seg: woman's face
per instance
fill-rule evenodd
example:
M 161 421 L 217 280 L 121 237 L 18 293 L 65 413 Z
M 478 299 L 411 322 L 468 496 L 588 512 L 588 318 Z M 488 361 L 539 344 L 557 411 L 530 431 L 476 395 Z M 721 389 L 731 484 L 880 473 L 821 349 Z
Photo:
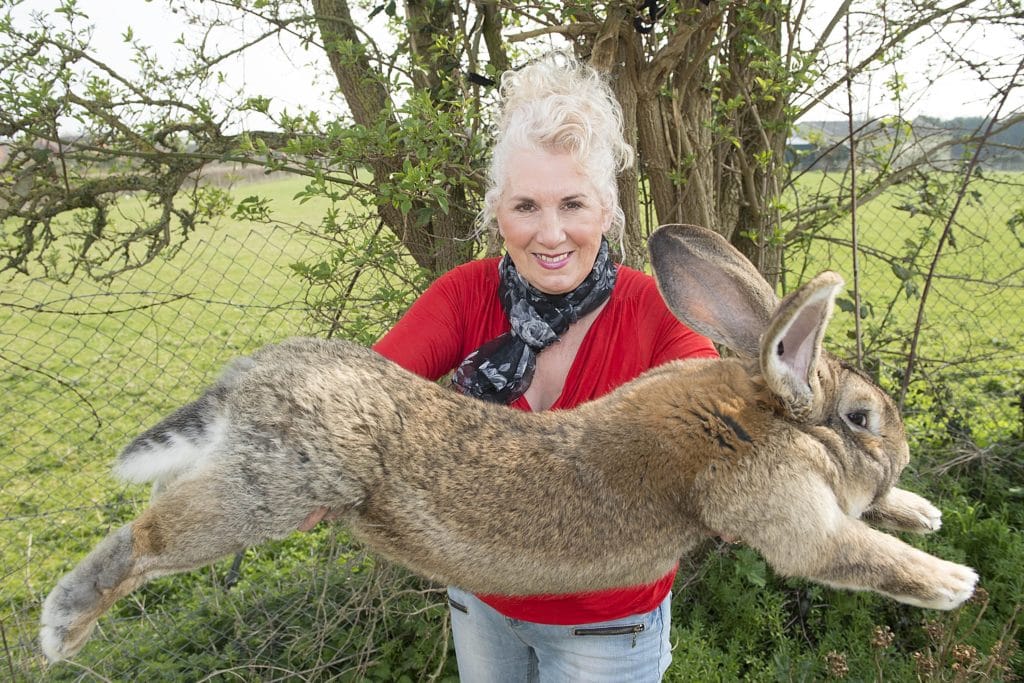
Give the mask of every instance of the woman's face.
M 593 185 L 581 172 L 571 154 L 564 152 L 541 150 L 523 150 L 509 157 L 507 179 L 496 208 L 497 223 L 508 252 L 520 275 L 536 289 L 549 294 L 564 294 L 576 288 L 589 275 L 597 256 L 603 235 L 611 225 L 611 213 L 603 209 Z

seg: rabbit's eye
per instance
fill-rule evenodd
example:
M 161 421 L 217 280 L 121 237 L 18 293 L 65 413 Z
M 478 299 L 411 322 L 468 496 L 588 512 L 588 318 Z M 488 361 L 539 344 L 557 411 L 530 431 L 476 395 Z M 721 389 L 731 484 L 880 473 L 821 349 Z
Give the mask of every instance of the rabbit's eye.
M 854 411 L 846 415 L 847 420 L 854 425 L 861 428 L 867 428 L 868 424 L 868 416 L 866 412 Z

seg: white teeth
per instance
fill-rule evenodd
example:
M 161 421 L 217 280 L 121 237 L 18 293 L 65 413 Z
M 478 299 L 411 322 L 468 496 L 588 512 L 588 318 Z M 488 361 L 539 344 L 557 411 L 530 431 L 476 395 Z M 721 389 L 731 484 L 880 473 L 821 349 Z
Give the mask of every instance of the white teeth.
M 543 254 L 536 254 L 537 258 L 542 261 L 550 263 L 554 263 L 563 260 L 567 258 L 568 254 L 561 254 L 552 256 Z

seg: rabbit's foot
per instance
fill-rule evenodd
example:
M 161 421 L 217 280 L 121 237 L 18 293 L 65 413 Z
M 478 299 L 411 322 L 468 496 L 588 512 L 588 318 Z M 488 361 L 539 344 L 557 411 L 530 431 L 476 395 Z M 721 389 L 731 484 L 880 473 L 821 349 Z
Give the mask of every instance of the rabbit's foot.
M 97 619 L 124 590 L 125 579 L 130 575 L 134 561 L 132 554 L 132 534 L 130 526 L 125 526 L 109 535 L 97 548 L 59 582 L 44 601 L 41 614 L 40 643 L 43 652 L 51 662 L 71 658 L 82 648 L 94 629 Z
M 920 495 L 898 488 L 893 488 L 863 514 L 866 520 L 883 527 L 917 533 L 929 533 L 939 530 L 942 525 L 942 513 L 936 506 Z
M 925 608 L 944 610 L 950 610 L 958 607 L 973 595 L 978 579 L 977 573 L 971 568 L 966 566 L 932 557 L 934 564 L 930 569 L 932 576 L 927 584 L 928 588 L 922 595 L 910 597 L 902 596 L 897 598 L 904 602 Z
M 918 499 L 916 506 L 908 506 L 908 513 L 917 523 L 919 532 L 924 533 L 930 533 L 939 530 L 942 525 L 942 512 L 927 500 L 908 492 L 904 492 Z

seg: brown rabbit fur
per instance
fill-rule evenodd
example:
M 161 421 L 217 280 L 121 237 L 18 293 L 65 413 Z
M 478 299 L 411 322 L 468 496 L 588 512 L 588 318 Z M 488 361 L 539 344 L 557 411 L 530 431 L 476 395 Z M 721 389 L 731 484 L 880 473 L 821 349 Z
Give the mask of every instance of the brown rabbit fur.
M 778 572 L 842 588 L 874 591 L 913 605 L 950 610 L 971 596 L 977 578 L 972 569 L 936 558 L 861 522 L 926 533 L 940 527 L 940 512 L 921 496 L 892 487 L 909 458 L 902 422 L 893 402 L 863 374 L 819 350 L 841 277 L 821 273 L 781 303 L 751 264 L 715 233 L 691 226 L 665 226 L 650 241 L 654 270 L 666 302 L 682 321 L 745 358 L 677 361 L 652 370 L 603 398 L 570 411 L 524 413 L 465 397 L 413 375 L 365 348 L 341 341 L 297 339 L 263 349 L 235 364 L 200 398 L 141 435 L 120 455 L 118 468 L 129 480 L 157 480 L 162 492 L 140 517 L 106 537 L 49 595 L 43 606 L 41 643 L 52 661 L 72 656 L 83 646 L 98 618 L 113 602 L 155 576 L 190 570 L 254 544 L 289 535 L 316 509 L 329 508 L 373 551 L 431 579 L 476 592 L 510 594 L 577 592 L 644 583 L 660 578 L 685 554 L 710 535 L 738 539 L 758 550 Z

